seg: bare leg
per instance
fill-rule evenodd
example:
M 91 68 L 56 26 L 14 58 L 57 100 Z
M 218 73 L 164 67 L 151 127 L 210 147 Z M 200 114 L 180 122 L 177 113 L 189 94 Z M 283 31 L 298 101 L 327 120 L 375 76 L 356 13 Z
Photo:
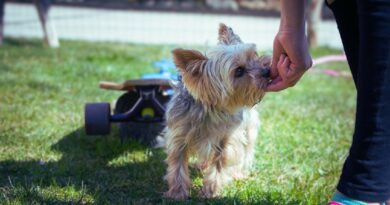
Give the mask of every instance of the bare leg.
M 5 0 L 0 0 L 0 47 L 3 43 L 3 41 L 4 35 L 3 37 L 4 33 L 3 35 L 4 23 L 3 19 L 4 17 L 4 12 Z
M 50 7 L 50 1 L 46 0 L 36 0 L 35 3 L 39 17 L 42 27 L 44 34 L 44 42 L 48 45 L 53 48 L 59 47 L 59 43 L 57 34 L 55 28 L 52 23 L 48 15 Z

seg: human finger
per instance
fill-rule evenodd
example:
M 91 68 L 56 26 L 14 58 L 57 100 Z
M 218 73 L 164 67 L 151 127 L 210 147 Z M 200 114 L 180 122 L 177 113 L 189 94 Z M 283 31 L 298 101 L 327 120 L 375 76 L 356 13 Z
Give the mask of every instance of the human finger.
M 273 50 L 272 60 L 271 67 L 271 76 L 270 74 L 271 79 L 272 79 L 276 78 L 279 74 L 278 75 L 278 70 L 277 66 L 280 59 L 280 57 L 284 50 L 280 42 L 275 39 L 274 41 Z

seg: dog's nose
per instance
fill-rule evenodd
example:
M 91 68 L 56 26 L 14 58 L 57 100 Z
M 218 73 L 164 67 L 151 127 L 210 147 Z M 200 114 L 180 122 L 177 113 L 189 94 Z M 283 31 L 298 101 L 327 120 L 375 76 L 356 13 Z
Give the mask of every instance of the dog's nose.
M 262 69 L 261 70 L 261 76 L 265 78 L 269 78 L 270 76 L 270 72 L 271 74 L 270 69 L 271 68 L 266 67 Z

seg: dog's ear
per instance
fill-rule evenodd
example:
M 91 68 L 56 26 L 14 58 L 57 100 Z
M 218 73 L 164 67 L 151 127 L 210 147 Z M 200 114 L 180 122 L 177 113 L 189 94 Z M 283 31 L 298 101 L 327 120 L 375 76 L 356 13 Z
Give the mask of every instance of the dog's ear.
M 203 77 L 204 72 L 207 68 L 208 61 L 207 57 L 198 51 L 192 50 L 188 50 L 177 48 L 172 51 L 174 62 L 176 65 L 178 70 L 182 76 L 182 81 L 185 85 L 188 90 L 195 99 L 200 100 L 205 103 L 213 103 L 212 99 L 215 99 L 209 96 L 209 92 L 202 92 L 208 87 L 210 83 L 208 79 Z
M 222 23 L 220 23 L 219 28 L 219 32 L 218 30 L 219 35 L 218 36 L 219 44 L 226 45 L 230 45 L 239 44 L 243 43 L 238 35 L 235 34 L 231 28 Z
M 184 74 L 187 73 L 191 73 L 192 75 L 196 75 L 200 73 L 203 69 L 208 58 L 198 51 L 194 50 L 186 50 L 181 48 L 177 48 L 173 50 L 172 51 L 174 62 L 179 70 L 180 71 Z

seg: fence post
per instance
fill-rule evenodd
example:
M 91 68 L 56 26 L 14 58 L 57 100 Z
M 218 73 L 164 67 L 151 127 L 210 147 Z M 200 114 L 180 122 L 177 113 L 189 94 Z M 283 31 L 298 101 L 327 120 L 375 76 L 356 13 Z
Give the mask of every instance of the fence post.
M 35 4 L 44 34 L 44 42 L 48 45 L 53 48 L 59 47 L 59 42 L 57 34 L 54 26 L 51 21 L 49 17 L 49 11 L 51 3 L 50 0 L 35 0 Z

